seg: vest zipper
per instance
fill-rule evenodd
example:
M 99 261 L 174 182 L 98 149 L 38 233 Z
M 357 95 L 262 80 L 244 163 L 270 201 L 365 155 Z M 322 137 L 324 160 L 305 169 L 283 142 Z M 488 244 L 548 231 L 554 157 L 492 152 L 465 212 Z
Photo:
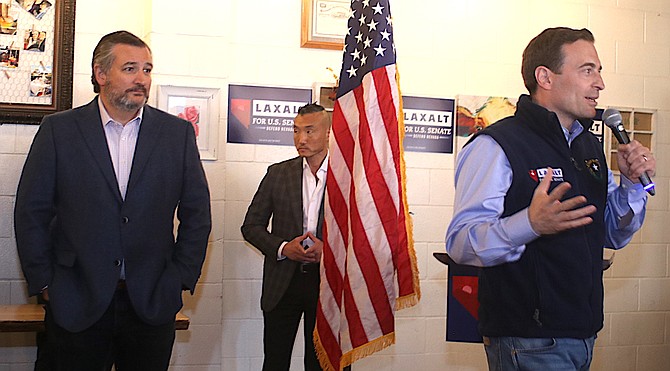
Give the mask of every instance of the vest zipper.
M 533 318 L 538 326 L 538 327 L 542 327 L 543 325 L 541 321 L 540 320 L 540 309 L 538 308 L 536 308 L 533 315 Z
M 536 300 L 537 300 L 535 309 L 532 317 L 538 327 L 542 327 L 543 325 L 540 319 L 540 308 L 542 304 L 542 297 L 541 286 L 539 282 L 539 274 L 538 272 L 539 268 L 539 264 L 538 259 L 536 254 L 532 254 L 532 262 L 533 260 L 535 278 L 534 280 L 536 287 L 537 292 L 537 296 Z

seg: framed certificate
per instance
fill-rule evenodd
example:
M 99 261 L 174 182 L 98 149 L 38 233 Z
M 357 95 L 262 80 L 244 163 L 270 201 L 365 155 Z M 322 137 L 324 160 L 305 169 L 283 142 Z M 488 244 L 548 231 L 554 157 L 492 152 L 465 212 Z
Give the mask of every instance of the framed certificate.
M 302 0 L 301 44 L 301 47 L 327 49 L 341 50 L 344 44 L 344 40 L 347 30 L 347 23 L 350 13 L 350 0 Z

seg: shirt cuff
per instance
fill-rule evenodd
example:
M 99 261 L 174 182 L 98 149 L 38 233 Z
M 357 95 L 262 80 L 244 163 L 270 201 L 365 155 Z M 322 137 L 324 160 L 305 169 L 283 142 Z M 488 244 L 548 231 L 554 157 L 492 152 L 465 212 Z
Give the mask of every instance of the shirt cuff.
M 643 196 L 647 193 L 645 193 L 643 185 L 640 183 L 635 183 L 622 174 L 620 176 L 620 183 L 621 187 L 632 194 L 636 194 L 638 193 Z
M 623 175 L 620 175 L 620 187 L 624 190 L 623 194 L 628 200 L 621 200 L 626 202 L 635 215 L 641 213 L 644 207 L 647 194 L 643 187 L 641 183 L 634 183 L 629 179 Z
M 528 214 L 528 207 L 510 216 L 505 219 L 505 226 L 504 228 L 512 245 L 517 246 L 526 245 L 541 236 L 534 231 L 531 225 Z
M 280 246 L 277 253 L 277 261 L 280 261 L 286 259 L 287 257 L 283 255 L 283 250 L 284 246 L 289 242 L 284 241 Z

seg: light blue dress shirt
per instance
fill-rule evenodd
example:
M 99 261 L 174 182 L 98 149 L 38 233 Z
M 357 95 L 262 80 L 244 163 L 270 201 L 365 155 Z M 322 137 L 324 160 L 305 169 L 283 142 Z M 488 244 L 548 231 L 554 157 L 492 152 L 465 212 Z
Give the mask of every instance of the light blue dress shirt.
M 526 245 L 540 236 L 530 226 L 527 208 L 505 218 L 501 218 L 504 207 L 504 199 L 512 181 L 512 168 L 502 148 L 493 138 L 487 135 L 480 135 L 471 143 L 464 147 L 458 156 L 455 177 L 456 190 L 454 208 L 454 214 L 446 234 L 446 250 L 453 260 L 460 264 L 486 267 L 517 261 L 525 250 Z M 606 237 L 606 247 L 617 249 L 624 247 L 641 226 L 644 219 L 647 196 L 641 184 L 632 182 L 624 176 L 620 177 L 621 186 L 616 184 L 612 173 L 608 168 L 608 194 L 605 213 Z M 569 145 L 585 128 L 576 120 L 569 131 L 563 127 L 564 134 Z
M 113 120 L 105 108 L 99 96 L 98 103 L 100 110 L 101 119 L 107 142 L 108 148 L 113 165 L 121 197 L 125 200 L 126 193 L 133 160 L 143 112 L 143 106 L 139 110 L 136 117 L 124 125 Z M 120 279 L 125 279 L 125 261 L 122 261 Z
M 119 190 L 123 199 L 125 198 L 129 178 L 133 160 L 143 112 L 143 106 L 138 112 L 137 116 L 126 124 L 119 123 L 113 120 L 106 110 L 100 98 L 99 99 L 100 113 L 110 155 L 116 176 Z

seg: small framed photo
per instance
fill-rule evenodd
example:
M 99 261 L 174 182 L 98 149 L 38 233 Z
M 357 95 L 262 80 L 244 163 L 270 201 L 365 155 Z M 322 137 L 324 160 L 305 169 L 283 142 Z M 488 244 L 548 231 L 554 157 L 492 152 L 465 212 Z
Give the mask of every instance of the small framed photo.
M 202 160 L 217 160 L 217 155 L 218 134 L 219 118 L 219 89 L 209 88 L 182 87 L 166 85 L 158 86 L 158 108 L 188 121 L 192 124 L 195 131 L 200 156 Z
M 322 106 L 328 111 L 331 112 L 333 111 L 336 98 L 337 86 L 331 83 L 327 83 L 315 82 L 312 87 L 313 91 L 312 96 L 315 97 L 315 101 Z
M 345 36 L 347 31 L 347 23 L 350 13 L 350 0 L 302 0 L 301 42 L 301 47 L 339 50 L 343 49 Z

